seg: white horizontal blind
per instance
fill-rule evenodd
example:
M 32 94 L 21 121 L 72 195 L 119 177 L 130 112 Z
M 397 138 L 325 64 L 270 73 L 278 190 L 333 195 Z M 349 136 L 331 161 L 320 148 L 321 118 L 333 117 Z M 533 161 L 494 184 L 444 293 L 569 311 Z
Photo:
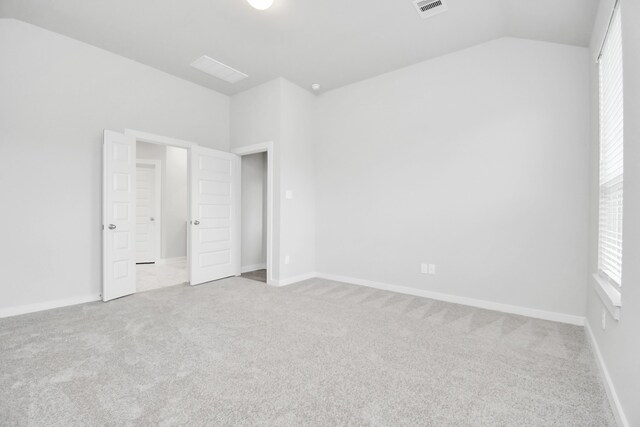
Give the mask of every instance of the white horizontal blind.
M 599 59 L 600 125 L 599 233 L 598 252 L 598 265 L 599 273 L 618 286 L 621 286 L 622 256 L 623 201 L 623 71 L 620 6 L 614 12 L 609 30 Z

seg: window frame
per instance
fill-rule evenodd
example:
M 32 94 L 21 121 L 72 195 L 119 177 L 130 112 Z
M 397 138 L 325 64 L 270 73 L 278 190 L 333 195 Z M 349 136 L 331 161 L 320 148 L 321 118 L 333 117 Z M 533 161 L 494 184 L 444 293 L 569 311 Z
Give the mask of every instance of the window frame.
M 622 12 L 619 0 L 614 5 L 606 32 L 597 58 L 598 74 L 598 211 L 597 258 L 597 271 L 593 276 L 596 283 L 596 290 L 603 302 L 615 319 L 619 319 L 621 303 L 624 218 L 623 214 L 624 200 L 624 84 L 622 26 Z M 612 215 L 619 215 L 615 220 L 617 227 L 605 228 L 604 230 L 619 229 L 619 263 L 615 266 L 603 268 L 602 259 L 603 245 L 603 210 L 616 208 L 615 201 L 616 196 L 620 198 L 618 213 Z M 618 148 L 620 158 L 612 162 L 610 157 L 611 166 L 603 168 L 603 160 L 608 161 L 602 154 L 605 141 L 605 120 L 619 118 L 620 134 L 615 144 L 608 144 L 605 149 L 610 150 L 613 146 L 613 153 L 617 153 Z M 616 62 L 609 70 L 603 70 L 602 58 L 608 52 L 619 57 L 620 63 Z M 619 98 L 620 104 L 607 104 L 608 100 L 602 97 L 607 89 L 616 88 L 619 83 L 619 90 L 614 91 L 614 97 Z M 605 114 L 605 109 L 612 107 L 620 109 L 620 115 Z M 611 40 L 615 36 L 617 44 L 611 48 L 608 44 Z M 608 77 L 615 79 L 605 85 L 602 80 Z M 620 67 L 617 75 L 606 74 L 616 70 L 616 66 Z M 607 202 L 605 197 L 608 192 L 613 199 Z M 607 173 L 607 181 L 602 181 L 603 173 Z M 610 130 L 611 124 L 607 120 L 607 130 Z M 621 186 L 619 190 L 612 189 L 617 185 Z M 618 281 L 612 275 L 619 276 Z M 612 30 L 617 31 L 613 36 Z M 607 154 L 611 157 L 611 151 Z M 614 246 L 608 245 L 609 249 Z

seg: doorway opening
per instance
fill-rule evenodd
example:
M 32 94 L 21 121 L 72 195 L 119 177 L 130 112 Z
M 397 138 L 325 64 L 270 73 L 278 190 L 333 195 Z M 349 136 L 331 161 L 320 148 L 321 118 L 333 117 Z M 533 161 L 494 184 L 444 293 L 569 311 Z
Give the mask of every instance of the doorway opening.
M 136 293 L 155 289 L 183 284 L 189 282 L 187 264 L 188 190 L 188 154 L 187 149 L 170 145 L 136 141 L 136 237 Z
M 194 286 L 233 276 L 240 276 L 242 272 L 241 264 L 241 156 L 262 152 L 267 152 L 266 239 L 266 284 L 278 284 L 273 279 L 272 259 L 273 201 L 273 147 L 271 142 L 241 148 L 232 153 L 213 149 L 189 142 L 133 130 L 125 129 L 124 133 L 108 130 L 104 130 L 103 157 L 103 223 L 102 254 L 103 276 L 101 297 L 105 302 L 148 289 L 138 289 L 137 270 L 165 265 L 181 271 L 171 271 L 169 285 L 184 282 L 185 271 L 188 284 Z M 175 149 L 184 149 L 186 153 L 186 196 L 177 197 L 174 190 L 165 191 L 176 181 L 163 179 L 170 169 L 165 153 Z M 169 223 L 169 213 L 162 212 L 167 207 L 188 211 L 182 222 L 186 230 L 186 245 L 182 225 L 178 234 L 162 233 Z M 185 269 L 173 263 L 181 258 L 182 253 L 169 252 L 169 246 L 163 248 L 162 241 L 175 237 L 179 247 L 186 247 Z M 138 212 L 137 201 L 137 173 L 146 183 L 139 188 L 150 193 Z M 164 158 L 156 159 L 142 148 L 137 156 L 139 142 L 150 143 L 149 149 L 164 150 Z M 162 287 L 162 282 L 155 277 L 153 288 Z M 138 222 L 143 231 L 137 236 Z
M 236 148 L 233 152 L 241 157 L 241 190 L 242 194 L 241 217 L 241 271 L 243 277 L 271 285 L 275 284 L 272 259 L 273 247 L 273 142 L 265 142 Z
M 267 279 L 267 187 L 267 152 L 261 152 L 243 156 L 241 160 L 242 168 L 242 222 L 241 226 L 242 232 L 242 252 L 241 257 L 242 277 L 266 283 Z

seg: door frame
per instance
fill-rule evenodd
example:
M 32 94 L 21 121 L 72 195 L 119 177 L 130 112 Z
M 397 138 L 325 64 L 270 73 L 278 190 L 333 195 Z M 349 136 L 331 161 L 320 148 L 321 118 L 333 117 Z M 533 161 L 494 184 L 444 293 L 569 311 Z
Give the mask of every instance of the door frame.
M 153 251 L 154 255 L 154 263 L 158 263 L 162 259 L 161 255 L 162 241 L 162 182 L 162 161 L 154 159 L 136 159 L 136 168 L 140 165 L 150 165 L 154 167 L 155 195 L 154 209 L 156 213 L 154 220 L 156 227 L 155 233 L 156 237 L 156 244 Z M 137 207 L 137 197 L 136 199 L 136 209 Z
M 266 153 L 267 159 L 267 246 L 266 266 L 267 270 L 267 285 L 275 285 L 276 283 L 273 278 L 273 228 L 273 185 L 274 181 L 273 176 L 274 170 L 273 166 L 274 160 L 274 146 L 273 141 L 268 141 L 234 148 L 231 152 L 242 157 L 247 155 L 261 153 Z
M 192 148 L 199 145 L 196 143 L 178 139 L 163 136 L 135 130 L 131 129 L 125 129 L 124 135 L 131 138 L 136 142 L 144 142 L 154 144 L 183 148 L 187 150 L 187 156 L 188 160 L 187 165 L 187 185 L 189 190 L 187 196 L 187 214 L 188 220 L 192 218 L 191 205 L 191 199 L 190 190 L 192 185 L 190 175 L 190 161 L 192 154 Z M 189 251 L 192 228 L 187 226 L 187 261 L 188 283 L 191 284 L 191 278 L 190 255 Z

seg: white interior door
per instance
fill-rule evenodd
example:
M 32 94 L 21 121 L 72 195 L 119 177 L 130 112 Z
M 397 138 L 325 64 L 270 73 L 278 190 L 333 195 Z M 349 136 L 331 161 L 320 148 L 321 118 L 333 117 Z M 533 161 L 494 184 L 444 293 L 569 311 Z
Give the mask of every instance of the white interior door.
M 136 149 L 135 140 L 117 132 L 105 130 L 104 135 L 103 164 L 103 288 L 102 296 L 104 302 L 134 293 L 136 289 L 135 246 L 135 193 Z
M 136 263 L 152 263 L 157 262 L 160 256 L 160 225 L 159 221 L 160 213 L 158 208 L 160 199 L 159 188 L 160 184 L 159 179 L 159 165 L 151 162 L 141 163 L 138 161 L 136 172 Z
M 195 285 L 235 275 L 240 275 L 240 242 L 241 162 L 239 156 L 229 153 L 196 146 L 191 151 L 191 223 L 190 244 L 191 284 Z

